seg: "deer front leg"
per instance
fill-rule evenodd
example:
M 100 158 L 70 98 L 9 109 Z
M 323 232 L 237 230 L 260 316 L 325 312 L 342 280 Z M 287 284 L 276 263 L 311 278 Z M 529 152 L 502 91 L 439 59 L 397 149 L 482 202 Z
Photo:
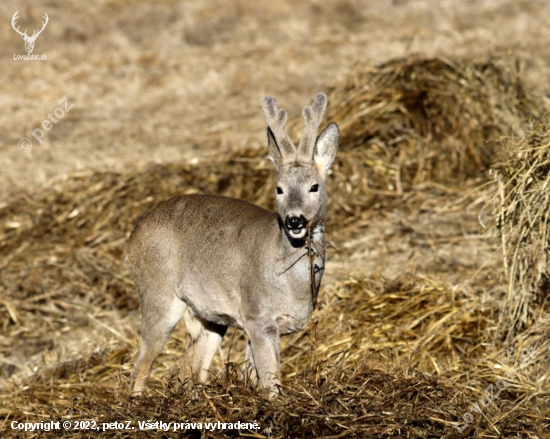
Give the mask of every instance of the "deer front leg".
M 242 379 L 246 381 L 246 380 L 253 385 L 256 385 L 258 381 L 252 353 L 251 343 L 249 339 L 247 344 L 245 356 L 245 363 L 241 366 Z
M 260 321 L 254 320 L 247 325 L 246 331 L 248 335 L 253 359 L 260 385 L 264 388 L 268 389 L 270 397 L 272 397 L 279 393 L 279 388 L 281 384 L 280 377 L 280 364 L 279 347 L 280 341 L 278 325 L 274 322 L 270 321 Z

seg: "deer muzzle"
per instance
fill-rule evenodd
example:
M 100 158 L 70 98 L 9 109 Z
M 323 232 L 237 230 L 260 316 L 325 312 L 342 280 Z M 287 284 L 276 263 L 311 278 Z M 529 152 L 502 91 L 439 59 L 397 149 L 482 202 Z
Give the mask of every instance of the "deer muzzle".
M 304 238 L 307 232 L 306 226 L 308 221 L 306 219 L 303 215 L 293 216 L 287 215 L 285 221 L 285 225 L 291 237 L 295 239 L 300 239 Z

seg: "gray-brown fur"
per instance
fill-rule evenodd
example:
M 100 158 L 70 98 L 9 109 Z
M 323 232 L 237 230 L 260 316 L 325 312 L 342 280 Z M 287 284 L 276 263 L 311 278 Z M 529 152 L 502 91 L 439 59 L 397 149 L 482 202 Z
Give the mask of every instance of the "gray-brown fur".
M 164 202 L 141 221 L 131 234 L 128 247 L 128 264 L 141 298 L 142 312 L 142 343 L 132 376 L 134 394 L 141 393 L 153 362 L 164 346 L 175 325 L 183 318 L 191 337 L 191 344 L 184 358 L 183 372 L 189 372 L 200 381 L 208 379 L 208 369 L 228 326 L 242 328 L 249 338 L 246 354 L 250 371 L 273 395 L 281 384 L 279 348 L 279 336 L 299 331 L 306 324 L 313 309 L 311 290 L 310 261 L 306 244 L 307 229 L 311 229 L 312 246 L 315 250 L 315 288 L 319 287 L 325 264 L 324 218 L 327 200 L 325 184 L 328 170 L 336 154 L 338 146 L 338 127 L 331 123 L 315 141 L 316 133 L 326 105 L 326 95 L 319 93 L 312 106 L 304 109 L 306 139 L 297 151 L 285 131 L 286 112 L 277 108 L 275 99 L 267 96 L 262 103 L 269 126 L 267 130 L 269 152 L 277 170 L 277 212 L 271 212 L 242 200 L 215 196 L 197 195 L 178 196 Z

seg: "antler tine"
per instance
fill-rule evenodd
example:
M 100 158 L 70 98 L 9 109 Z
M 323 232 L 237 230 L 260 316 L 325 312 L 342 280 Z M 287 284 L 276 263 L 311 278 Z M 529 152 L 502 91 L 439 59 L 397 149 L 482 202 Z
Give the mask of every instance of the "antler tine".
M 317 136 L 317 132 L 322 121 L 323 116 L 327 106 L 327 96 L 321 92 L 315 96 L 311 106 L 306 106 L 303 110 L 304 126 L 298 149 L 299 160 L 308 162 L 312 160 L 315 143 Z
M 47 24 L 49 20 L 49 18 L 47 14 L 45 13 L 43 18 L 45 18 L 45 22 L 42 22 L 43 26 L 41 30 L 37 32 L 36 29 L 35 31 L 37 36 L 43 31 Z M 34 37 L 34 34 L 33 35 Z
M 16 11 L 16 12 L 12 18 L 12 23 L 11 23 L 14 30 L 22 36 L 24 35 L 27 36 L 26 33 L 26 29 L 24 33 L 20 32 L 19 29 L 20 26 L 16 27 L 18 28 L 15 27 L 16 23 L 16 21 L 19 17 L 18 15 L 18 11 Z
M 291 155 L 295 154 L 296 149 L 286 131 L 287 113 L 284 109 L 278 109 L 276 99 L 271 96 L 265 96 L 262 102 L 262 105 L 268 125 L 274 135 L 282 154 Z

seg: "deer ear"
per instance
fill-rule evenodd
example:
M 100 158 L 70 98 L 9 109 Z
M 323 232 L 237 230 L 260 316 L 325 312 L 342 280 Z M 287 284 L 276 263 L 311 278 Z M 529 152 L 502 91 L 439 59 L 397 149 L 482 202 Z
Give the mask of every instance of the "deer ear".
M 278 168 L 282 162 L 282 154 L 280 149 L 277 143 L 274 135 L 271 129 L 268 126 L 267 131 L 267 138 L 268 144 L 269 158 L 274 164 Z
M 314 162 L 320 169 L 325 171 L 329 169 L 335 158 L 338 150 L 339 142 L 339 130 L 337 124 L 333 122 L 326 127 L 317 139 L 314 151 Z
M 26 35 L 22 34 L 21 37 L 24 41 L 26 39 Z

